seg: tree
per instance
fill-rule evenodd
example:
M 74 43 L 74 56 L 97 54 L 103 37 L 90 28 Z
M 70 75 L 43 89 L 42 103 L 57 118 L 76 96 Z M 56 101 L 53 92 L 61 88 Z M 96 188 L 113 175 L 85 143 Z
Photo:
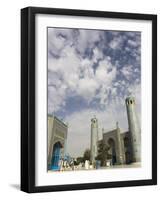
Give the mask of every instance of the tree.
M 106 164 L 107 159 L 111 159 L 111 156 L 108 152 L 110 148 L 108 145 L 103 142 L 103 140 L 101 140 L 98 145 L 98 154 L 96 158 L 96 159 L 101 161 L 101 166 L 105 166 Z
M 79 164 L 84 162 L 84 158 L 82 157 L 77 157 L 77 162 L 78 166 Z
M 86 149 L 83 156 L 84 162 L 86 161 L 84 160 L 90 160 L 90 150 L 88 149 Z

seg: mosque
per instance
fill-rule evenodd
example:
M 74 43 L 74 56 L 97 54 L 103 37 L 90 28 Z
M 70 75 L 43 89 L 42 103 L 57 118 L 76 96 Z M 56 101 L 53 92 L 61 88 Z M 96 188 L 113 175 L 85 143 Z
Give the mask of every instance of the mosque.
M 111 155 L 113 165 L 118 164 L 129 164 L 133 162 L 141 162 L 141 132 L 137 117 L 135 106 L 135 97 L 127 97 L 125 101 L 127 113 L 128 124 L 129 130 L 122 133 L 120 130 L 118 123 L 116 123 L 116 128 L 107 132 L 103 130 L 102 135 L 102 139 L 103 143 L 108 145 L 109 149 L 109 155 Z M 48 170 L 59 170 L 59 161 L 65 158 L 66 152 L 67 139 L 68 131 L 68 125 L 61 120 L 55 117 L 48 115 L 48 147 L 47 151 L 48 151 L 47 157 L 48 163 Z M 101 141 L 98 138 L 98 119 L 95 117 L 91 119 L 91 125 L 90 158 L 90 162 L 94 165 L 96 158 L 98 154 L 98 146 Z
M 109 155 L 111 155 L 112 159 L 112 164 L 129 164 L 133 162 L 140 162 L 141 160 L 141 132 L 136 112 L 135 105 L 135 98 L 133 97 L 127 97 L 125 101 L 127 113 L 129 131 L 121 133 L 121 132 L 117 122 L 116 125 L 116 129 L 106 132 L 105 133 L 103 129 L 102 138 L 103 143 L 108 145 L 109 149 Z M 95 160 L 98 153 L 98 144 L 102 141 L 98 140 L 98 121 L 96 117 L 95 117 L 91 119 L 91 144 L 90 148 L 91 154 L 91 158 L 90 156 L 91 163 L 95 163 Z
M 48 115 L 48 154 L 47 158 L 48 162 L 48 170 L 59 170 L 59 163 L 60 159 L 65 157 L 66 153 L 67 135 L 68 129 L 68 125 L 66 124 L 61 120 L 54 116 L 54 118 L 52 115 Z

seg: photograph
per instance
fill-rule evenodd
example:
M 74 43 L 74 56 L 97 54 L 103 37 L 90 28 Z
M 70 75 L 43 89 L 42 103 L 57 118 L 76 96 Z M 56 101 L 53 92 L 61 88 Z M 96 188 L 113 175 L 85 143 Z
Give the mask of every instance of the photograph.
M 85 170 L 107 170 L 121 168 L 125 170 L 128 168 L 140 168 L 142 163 L 141 152 L 141 108 L 142 104 L 141 97 L 141 59 L 142 55 L 141 50 L 141 43 L 142 35 L 140 31 L 134 31 L 110 30 L 58 27 L 47 27 L 47 64 L 46 68 L 47 72 L 47 151 L 47 159 L 46 164 L 48 173 L 52 173 Z M 110 172 L 115 174 L 115 169 Z
M 107 188 L 136 186 L 157 184 L 157 15 L 153 14 L 116 12 L 89 10 L 63 9 L 39 7 L 28 7 L 21 10 L 21 110 L 22 117 L 21 124 L 21 190 L 29 193 Z

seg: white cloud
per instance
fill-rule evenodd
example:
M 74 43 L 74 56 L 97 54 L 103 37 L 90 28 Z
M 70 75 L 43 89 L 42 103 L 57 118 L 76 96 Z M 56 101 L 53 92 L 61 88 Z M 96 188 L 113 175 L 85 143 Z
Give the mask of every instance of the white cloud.
M 137 47 L 138 46 L 137 42 L 132 40 L 128 40 L 128 44 L 134 47 Z
M 81 29 L 83 30 L 79 30 L 79 34 L 77 39 L 76 42 L 76 46 L 77 50 L 81 53 L 84 53 L 87 47 L 88 48 L 93 48 L 95 44 L 94 43 L 99 41 L 100 43 L 101 37 L 103 34 L 103 32 L 95 30 L 85 30 Z
M 48 102 L 50 109 L 49 108 L 50 112 L 52 109 L 52 112 L 57 111 L 65 105 L 65 99 L 67 98 L 67 94 L 68 90 L 72 91 L 76 91 L 77 87 L 78 87 L 80 59 L 75 52 L 74 48 L 68 46 L 62 50 L 62 54 L 63 56 L 59 59 L 54 59 L 52 58 L 48 59 L 48 67 L 49 71 L 55 75 L 50 78 L 49 77 L 49 82 L 52 78 L 52 82 L 55 84 L 51 87 L 49 87 L 49 98 Z M 48 84 L 50 85 L 50 81 Z
M 101 60 L 101 62 L 100 60 L 97 68 L 96 71 L 96 77 L 99 81 L 109 83 L 109 85 L 114 78 L 115 78 L 116 72 L 116 67 L 112 65 L 110 61 L 108 60 Z
M 118 36 L 117 37 L 113 37 L 115 38 L 111 41 L 110 40 L 109 46 L 113 49 L 115 50 L 116 49 L 120 48 L 120 46 L 122 42 L 122 38 Z
M 100 99 L 100 105 L 107 106 L 108 102 L 109 89 L 113 86 L 112 85 L 113 82 L 116 78 L 117 71 L 115 66 L 112 65 L 110 61 L 104 60 L 102 61 L 100 61 L 97 69 L 96 70 L 96 75 L 95 77 L 100 86 L 100 89 L 96 97 L 99 99 Z
M 131 76 L 132 76 L 134 71 L 132 65 L 128 65 L 124 66 L 121 70 L 121 73 L 125 76 L 127 80 L 130 80 Z
M 99 87 L 98 83 L 93 79 L 85 78 L 81 79 L 80 79 L 78 84 L 77 93 L 79 95 L 85 99 L 86 99 L 88 103 L 94 98 L 96 91 Z
M 49 87 L 48 92 L 48 112 L 50 113 L 54 113 L 52 112 L 57 111 L 60 110 L 64 105 L 65 107 L 65 101 L 66 95 L 64 86 L 62 86 L 58 89 L 57 89 L 54 87 Z
M 70 45 L 72 44 L 71 41 L 72 33 L 73 33 L 71 29 L 60 29 L 48 28 L 48 49 L 49 53 L 55 56 L 60 56 L 61 51 L 63 50 L 66 45 Z M 63 36 L 62 34 L 63 31 Z
M 49 58 L 48 63 L 48 68 L 52 73 L 56 73 L 54 77 L 52 77 L 52 82 L 54 82 L 56 89 L 49 88 L 49 107 L 51 108 L 54 101 L 55 105 L 52 112 L 57 111 L 63 106 L 68 94 L 73 95 L 78 95 L 82 97 L 89 103 L 96 97 L 100 102 L 100 104 L 104 105 L 106 100 L 108 96 L 108 90 L 102 88 L 110 88 L 112 82 L 116 77 L 117 72 L 116 67 L 111 64 L 110 58 L 108 55 L 108 59 L 99 61 L 95 74 L 92 66 L 95 58 L 89 59 L 88 58 L 84 59 L 79 56 L 76 52 L 75 48 L 70 46 L 65 46 L 61 53 L 61 57 L 58 59 L 53 58 Z M 95 48 L 94 53 L 99 59 L 103 57 L 97 48 Z M 96 91 L 100 88 L 100 92 L 96 95 Z M 51 111 L 52 109 L 48 109 Z
M 101 50 L 96 47 L 96 48 L 93 49 L 93 61 L 96 62 L 100 59 L 103 59 L 103 54 Z
M 136 32 L 133 32 L 129 31 L 131 32 L 126 32 L 126 35 L 131 37 L 135 37 L 136 36 Z

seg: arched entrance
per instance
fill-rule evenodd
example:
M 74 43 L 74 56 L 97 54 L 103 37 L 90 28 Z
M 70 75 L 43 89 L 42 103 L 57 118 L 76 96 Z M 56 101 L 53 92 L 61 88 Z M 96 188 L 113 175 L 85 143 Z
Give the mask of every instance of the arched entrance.
M 109 153 L 110 151 L 112 161 L 112 165 L 113 165 L 117 162 L 116 157 L 115 143 L 114 139 L 110 138 L 108 141 L 109 146 L 110 148 Z
M 58 142 L 54 144 L 53 149 L 52 157 L 51 164 L 51 170 L 59 170 L 60 166 L 59 165 L 60 158 L 61 148 L 62 146 L 60 142 Z
M 130 148 L 130 142 L 128 137 L 125 137 L 124 140 L 125 156 L 125 162 L 126 164 L 130 164 L 131 163 L 131 159 Z
M 125 162 L 126 164 L 130 164 L 131 162 L 130 156 L 130 152 L 128 151 L 126 151 L 125 154 Z

